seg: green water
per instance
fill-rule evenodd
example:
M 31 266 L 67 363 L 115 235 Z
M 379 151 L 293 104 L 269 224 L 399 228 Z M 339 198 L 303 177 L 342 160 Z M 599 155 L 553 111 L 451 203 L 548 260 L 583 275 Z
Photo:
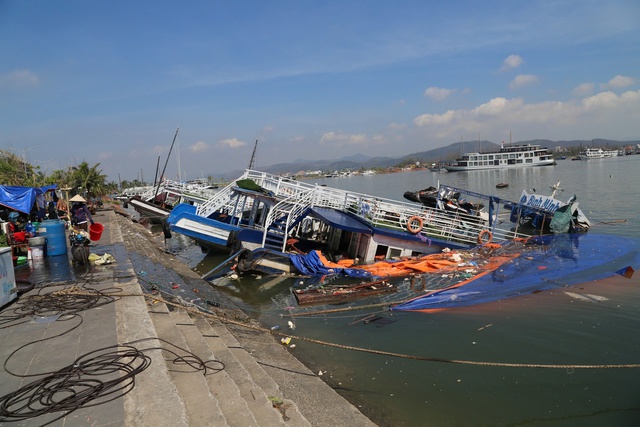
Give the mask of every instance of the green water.
M 224 278 L 215 281 L 216 288 L 235 299 L 245 310 L 268 326 L 277 325 L 287 332 L 289 319 L 296 324 L 292 334 L 343 345 L 407 355 L 403 358 L 320 345 L 294 339 L 291 351 L 315 372 L 323 371 L 323 378 L 377 423 L 383 426 L 640 426 L 640 369 L 576 369 L 496 367 L 481 363 L 556 364 L 640 364 L 640 264 L 634 277 L 605 283 L 591 282 L 585 276 L 585 283 L 578 286 L 525 295 L 489 303 L 431 313 L 397 313 L 378 308 L 288 318 L 281 315 L 299 311 L 290 290 L 297 280 L 270 277 Z M 560 180 L 563 191 L 557 197 L 565 200 L 576 194 L 581 207 L 593 222 L 591 232 L 640 238 L 640 155 L 622 158 L 587 161 L 559 161 L 556 166 L 518 170 L 437 173 L 426 171 L 315 180 L 320 184 L 400 200 L 404 191 L 425 188 L 438 182 L 517 201 L 523 189 L 549 195 L 549 186 Z M 205 255 L 187 243 L 180 253 L 197 272 L 206 273 L 226 257 Z M 372 312 L 385 317 L 381 321 L 366 323 L 357 320 Z M 597 295 L 601 301 L 583 301 L 566 292 Z M 495 190 L 497 182 L 509 182 L 509 189 Z M 421 358 L 438 358 L 444 361 L 416 360 Z M 343 308 L 347 304 L 322 308 Z M 378 302 L 373 298 L 361 304 Z M 481 362 L 472 366 L 464 361 Z

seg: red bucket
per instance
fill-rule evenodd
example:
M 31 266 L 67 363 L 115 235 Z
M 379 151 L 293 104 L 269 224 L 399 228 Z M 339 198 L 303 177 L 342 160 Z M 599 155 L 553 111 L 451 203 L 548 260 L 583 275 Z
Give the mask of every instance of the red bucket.
M 103 225 L 96 222 L 92 223 L 89 228 L 90 240 L 92 241 L 96 241 L 100 240 L 104 227 Z

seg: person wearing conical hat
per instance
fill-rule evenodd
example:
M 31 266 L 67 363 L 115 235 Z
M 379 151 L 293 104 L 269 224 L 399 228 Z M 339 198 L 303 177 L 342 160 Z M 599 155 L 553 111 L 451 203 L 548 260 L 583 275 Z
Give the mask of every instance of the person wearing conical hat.
M 86 204 L 86 200 L 79 195 L 76 195 L 69 200 L 69 201 L 73 203 L 71 211 L 72 217 L 72 224 L 77 228 L 87 231 L 88 229 L 88 221 L 92 224 L 94 223 L 90 212 Z

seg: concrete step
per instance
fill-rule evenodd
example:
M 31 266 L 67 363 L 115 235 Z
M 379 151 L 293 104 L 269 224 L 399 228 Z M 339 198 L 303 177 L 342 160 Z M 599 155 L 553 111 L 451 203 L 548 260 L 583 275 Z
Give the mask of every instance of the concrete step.
M 192 351 L 204 360 L 221 361 L 223 369 L 217 372 L 208 374 L 206 378 L 211 393 L 217 398 L 221 410 L 230 426 L 259 426 L 264 424 L 259 423 L 237 385 L 228 368 L 229 360 L 222 361 L 212 350 L 201 333 L 187 313 L 183 310 L 177 310 L 172 313 L 176 321 L 176 327 L 184 337 Z M 219 364 L 211 363 L 213 369 Z
M 124 395 L 124 409 L 126 416 L 125 425 L 130 426 L 150 425 L 157 426 L 187 426 L 187 419 L 184 403 L 177 392 L 176 387 L 169 375 L 166 363 L 161 350 L 148 350 L 143 352 L 151 358 L 152 362 L 142 374 L 136 376 L 134 389 Z M 116 300 L 116 318 L 118 342 L 123 343 L 128 343 L 151 337 L 157 337 L 157 332 L 150 318 L 149 309 L 143 297 L 129 297 Z M 116 281 L 124 294 L 140 294 L 140 287 L 136 279 L 124 279 Z M 146 345 L 134 344 L 139 349 L 160 346 L 159 341 L 146 341 Z M 128 273 L 135 276 L 135 272 L 131 269 Z
M 192 352 L 176 325 L 176 321 L 165 304 L 155 303 L 150 314 L 151 318 L 157 332 L 158 337 L 180 348 L 173 348 L 166 343 L 160 343 L 163 348 L 162 353 L 166 361 L 169 375 L 177 390 L 184 404 L 187 425 L 208 427 L 213 425 L 225 427 L 229 426 L 220 408 L 219 402 L 210 391 L 208 383 L 202 371 L 195 369 L 184 363 L 171 363 L 176 357 L 188 355 L 182 350 Z M 170 352 L 176 352 L 177 356 Z
M 298 426 L 311 426 L 311 424 L 301 413 L 298 407 L 292 400 L 284 398 L 283 392 L 278 385 L 256 360 L 242 345 L 224 324 L 214 320 L 208 323 L 222 341 L 251 376 L 255 383 L 269 396 L 275 396 L 279 397 L 284 401 L 280 408 L 286 415 L 288 424 Z
M 227 370 L 233 378 L 254 415 L 261 426 L 305 426 L 310 425 L 298 411 L 293 402 L 284 400 L 277 387 L 267 390 L 273 393 L 268 395 L 266 391 L 260 387 L 241 361 L 236 356 L 236 352 L 229 348 L 221 336 L 229 333 L 221 324 L 216 330 L 209 322 L 215 323 L 215 320 L 208 320 L 201 316 L 194 316 L 194 322 L 208 345 L 220 360 L 224 362 Z M 284 401 L 279 405 L 275 405 L 271 398 L 278 398 Z M 253 361 L 254 365 L 258 367 L 257 363 Z

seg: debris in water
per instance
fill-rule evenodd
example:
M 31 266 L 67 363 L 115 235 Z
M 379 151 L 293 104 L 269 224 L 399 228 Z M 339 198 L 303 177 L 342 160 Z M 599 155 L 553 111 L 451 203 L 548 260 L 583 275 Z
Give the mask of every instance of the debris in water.
M 621 269 L 617 271 L 616 272 L 616 273 L 625 277 L 629 279 L 631 279 L 633 275 L 634 271 L 634 270 L 631 266 L 627 266 L 627 267 Z

